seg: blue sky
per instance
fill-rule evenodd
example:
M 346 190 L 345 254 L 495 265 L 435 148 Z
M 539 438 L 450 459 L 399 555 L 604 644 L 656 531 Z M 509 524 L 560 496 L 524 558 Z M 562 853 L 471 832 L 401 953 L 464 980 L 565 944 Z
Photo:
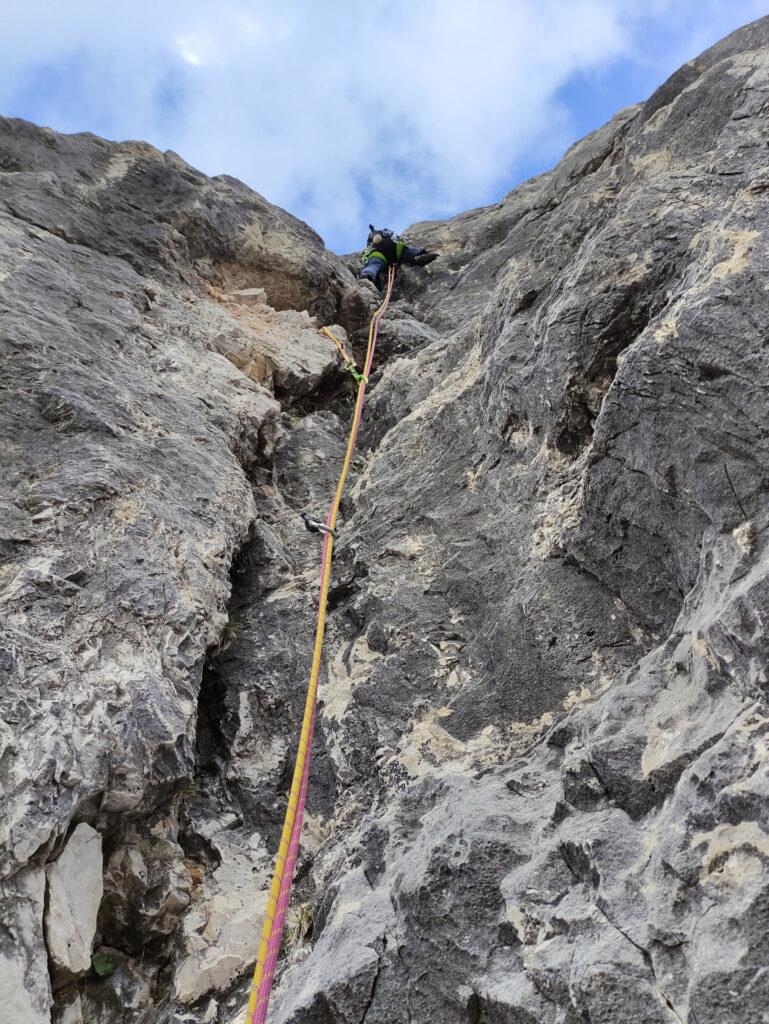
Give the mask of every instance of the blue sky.
M 326 0 L 217 0 L 136 0 L 106 4 L 101 0 L 5 0 L 0 7 L 0 111 L 68 132 L 91 131 L 111 139 L 141 139 L 174 151 L 208 174 L 229 173 L 309 222 L 337 252 L 359 248 L 369 220 L 402 229 L 415 220 L 446 216 L 496 200 L 520 181 L 551 166 L 573 141 L 608 120 L 617 109 L 644 98 L 681 64 L 741 24 L 769 12 L 765 0 L 541 0 Z

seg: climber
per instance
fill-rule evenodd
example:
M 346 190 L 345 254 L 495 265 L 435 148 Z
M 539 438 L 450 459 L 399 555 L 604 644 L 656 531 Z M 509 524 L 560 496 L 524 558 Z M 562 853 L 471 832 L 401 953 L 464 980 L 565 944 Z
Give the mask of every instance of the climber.
M 363 266 L 358 276 L 362 281 L 370 281 L 381 293 L 384 282 L 384 272 L 388 266 L 413 265 L 424 266 L 437 259 L 439 254 L 407 245 L 405 241 L 388 229 L 377 229 L 370 223 L 366 249 L 363 254 Z
M 325 524 L 306 513 L 302 511 L 301 516 L 304 522 L 306 529 L 310 532 L 324 534 L 328 534 L 336 540 L 336 531 Z

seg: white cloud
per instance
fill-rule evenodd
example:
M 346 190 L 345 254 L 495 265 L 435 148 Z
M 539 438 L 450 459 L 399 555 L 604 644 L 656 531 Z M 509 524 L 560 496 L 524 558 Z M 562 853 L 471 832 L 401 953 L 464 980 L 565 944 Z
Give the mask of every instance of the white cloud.
M 95 0 L 53 4 L 48 0 L 6 0 L 0 19 L 0 105 L 6 111 L 33 110 L 36 117 L 62 130 L 90 129 L 115 138 L 145 138 L 164 148 L 172 148 L 206 172 L 238 175 L 272 200 L 300 214 L 328 237 L 356 239 L 370 219 L 402 226 L 425 215 L 449 214 L 502 192 L 520 163 L 531 153 L 543 162 L 557 157 L 573 136 L 569 110 L 555 95 L 574 73 L 600 69 L 619 59 L 654 63 L 656 56 L 641 46 L 642 35 L 676 21 L 673 42 L 684 58 L 695 37 L 705 45 L 721 32 L 760 13 L 758 3 L 731 0 L 651 0 L 641 15 L 636 0 L 337 0 L 285 0 L 281 5 L 263 0 L 145 0 L 107 5 Z M 51 66 L 66 70 L 53 80 Z
M 186 35 L 176 37 L 175 42 L 176 49 L 182 60 L 194 66 L 203 66 L 204 59 L 201 55 L 201 48 L 198 40 L 191 36 Z

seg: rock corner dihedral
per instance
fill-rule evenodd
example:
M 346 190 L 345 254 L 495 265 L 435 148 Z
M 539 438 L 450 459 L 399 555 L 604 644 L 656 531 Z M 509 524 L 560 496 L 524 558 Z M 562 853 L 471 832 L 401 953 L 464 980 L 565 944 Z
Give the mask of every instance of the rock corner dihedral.
M 458 1024 L 470 1021 L 757 1024 L 769 1004 L 769 808 L 766 622 L 769 615 L 769 355 L 767 94 L 769 90 L 769 18 L 759 19 L 684 66 L 652 95 L 574 145 L 559 164 L 487 208 L 407 229 L 408 240 L 442 258 L 399 276 L 366 384 L 367 408 L 338 520 L 307 807 L 270 1016 L 270 1024 Z M 18 1024 L 242 1024 L 283 816 L 312 652 L 320 538 L 307 533 L 300 513 L 320 517 L 335 489 L 359 381 L 344 366 L 360 363 L 376 298 L 355 281 L 361 257 L 335 257 L 312 230 L 229 177 L 209 179 L 174 154 L 0 119 L 0 429 L 4 443 L 0 487 L 0 1015 Z

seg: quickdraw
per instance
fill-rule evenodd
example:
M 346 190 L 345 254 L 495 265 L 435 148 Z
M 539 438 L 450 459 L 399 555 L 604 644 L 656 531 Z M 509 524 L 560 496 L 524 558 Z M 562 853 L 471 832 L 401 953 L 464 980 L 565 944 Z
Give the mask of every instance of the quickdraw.
M 364 374 L 358 371 L 355 364 L 338 338 L 326 327 L 322 327 L 321 332 L 327 335 L 335 344 L 345 362 L 345 368 L 359 385 L 362 382 L 368 385 L 368 377 Z
M 323 327 L 319 330 L 332 340 L 340 353 L 344 361 L 346 366 L 350 366 L 355 367 L 354 361 L 347 352 L 343 345 L 328 327 Z

